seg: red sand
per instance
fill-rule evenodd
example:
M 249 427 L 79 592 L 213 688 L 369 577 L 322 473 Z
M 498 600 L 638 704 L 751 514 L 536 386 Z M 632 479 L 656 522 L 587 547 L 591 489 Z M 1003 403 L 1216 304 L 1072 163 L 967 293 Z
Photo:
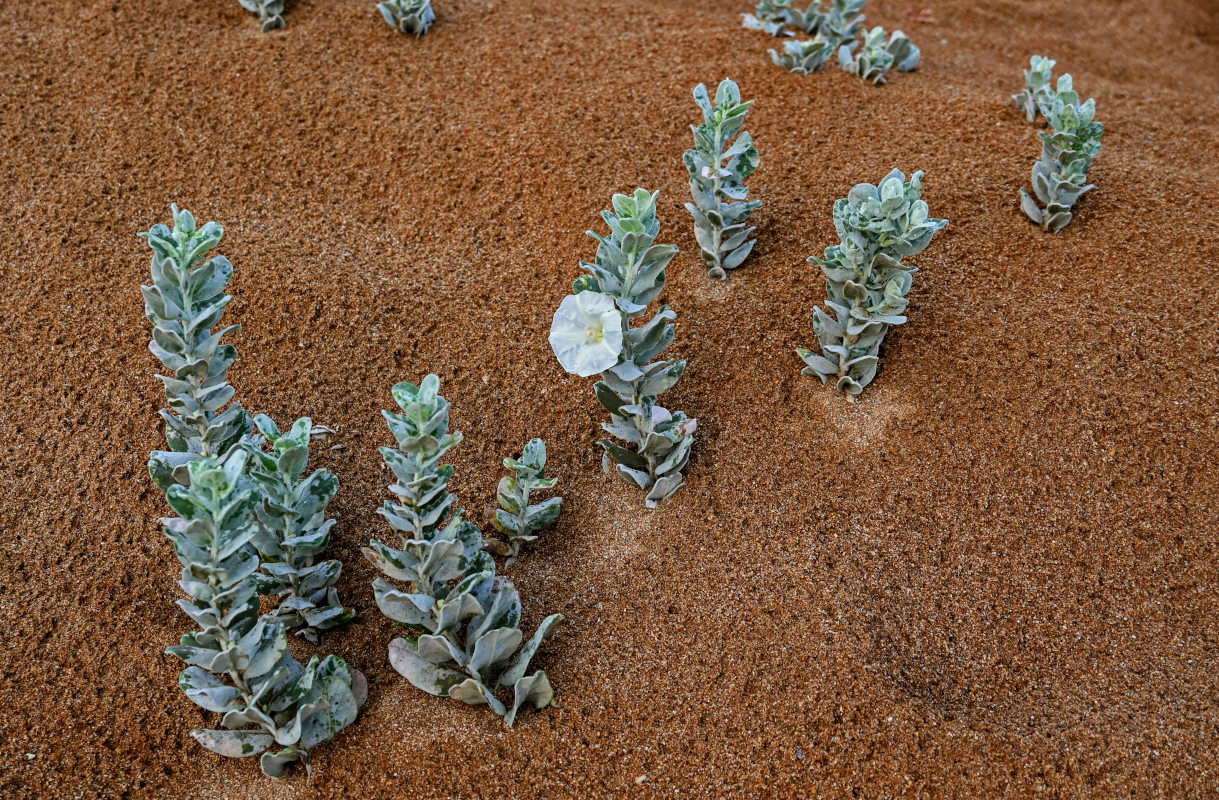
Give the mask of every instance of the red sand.
M 5 3 L 0 7 L 0 314 L 4 411 L 0 418 L 0 703 L 0 795 L 7 797 L 205 798 L 914 797 L 1204 798 L 1219 794 L 1218 383 L 1219 11 L 1210 0 L 935 2 L 927 25 L 905 19 L 906 2 L 872 1 L 868 23 L 904 28 L 924 50 L 923 66 L 877 89 L 835 68 L 804 78 L 773 67 L 764 53 L 775 41 L 738 27 L 749 2 L 437 0 L 438 24 L 418 43 L 383 25 L 369 0 L 289 3 L 286 29 L 265 36 L 234 0 Z M 370 676 L 372 698 L 355 726 L 317 753 L 315 775 L 277 783 L 193 744 L 188 729 L 215 721 L 179 693 L 176 663 L 161 653 L 189 624 L 175 608 L 177 564 L 155 520 L 167 510 L 143 465 L 163 436 L 155 413 L 162 403 L 140 298 L 149 251 L 134 234 L 167 217 L 171 200 L 227 227 L 222 250 L 238 267 L 227 320 L 243 324 L 233 379 L 243 405 L 287 421 L 302 413 L 340 430 L 345 449 L 316 456 L 342 479 L 332 553 L 347 565 L 339 588 L 361 617 L 323 642 Z M 567 504 L 560 521 L 510 573 L 526 601 L 527 627 L 556 610 L 569 618 L 537 659 L 559 689 L 559 707 L 525 716 L 510 733 L 492 713 L 423 695 L 386 664 L 392 624 L 375 610 L 359 545 L 387 530 L 374 512 L 390 479 L 377 454 L 391 384 L 438 371 L 467 441 L 454 452 L 456 493 L 482 523 L 505 455 L 543 434 Z M 687 488 L 654 513 L 630 487 L 600 473 L 591 382 L 563 374 L 545 343 L 550 316 L 594 246 L 584 235 L 614 191 L 661 189 L 662 240 L 681 245 L 664 298 L 680 315 L 675 351 L 690 364 L 670 403 L 701 420 Z M 813 344 L 809 315 L 825 290 L 806 257 L 833 243 L 832 200 L 894 168 L 926 170 L 926 201 L 952 224 L 919 257 L 910 322 L 889 336 L 879 376 L 855 407 L 799 372 L 793 346 Z M 693 85 L 732 75 L 757 103 L 748 123 L 764 159 L 751 184 L 763 205 L 755 255 L 723 285 L 705 279 L 683 204 Z M 1043 235 L 1016 207 L 1039 143 L 1009 99 L 1035 52 L 1053 57 L 1096 102 L 1107 132 L 1090 193 L 1064 234 Z

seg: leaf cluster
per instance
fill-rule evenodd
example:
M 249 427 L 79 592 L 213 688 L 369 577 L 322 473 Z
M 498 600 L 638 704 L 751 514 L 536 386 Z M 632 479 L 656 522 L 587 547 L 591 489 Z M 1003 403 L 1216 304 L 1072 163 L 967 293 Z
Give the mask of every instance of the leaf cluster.
M 433 695 L 451 697 L 472 705 L 487 704 L 511 726 L 520 710 L 526 703 L 540 709 L 550 704 L 554 693 L 545 672 L 525 673 L 543 638 L 562 620 L 561 614 L 548 616 L 527 644 L 519 627 L 521 612 L 520 598 L 510 581 L 496 576 L 493 558 L 481 548 L 483 537 L 476 526 L 464 520 L 462 512 L 453 508 L 456 498 L 446 488 L 454 468 L 440 463 L 442 457 L 462 440 L 460 432 L 448 433 L 450 403 L 439 394 L 439 377 L 429 374 L 418 386 L 405 382 L 396 385 L 392 393 L 402 412 L 382 412 L 399 447 L 380 450 L 397 481 L 389 487 L 395 498 L 379 511 L 401 538 L 399 548 L 373 540 L 364 555 L 384 574 L 373 583 L 377 605 L 385 615 L 418 634 L 394 639 L 389 648 L 390 663 L 415 686 Z M 499 688 L 512 688 L 513 698 L 507 705 L 494 692 Z M 410 584 L 404 592 L 392 582 Z
M 727 277 L 726 271 L 740 266 L 752 250 L 756 240 L 748 239 L 755 227 L 747 227 L 745 220 L 762 202 L 748 200 L 749 190 L 743 183 L 758 167 L 759 157 L 749 132 L 741 130 L 752 101 L 742 101 L 739 88 L 733 80 L 725 79 L 718 87 L 713 105 L 705 85 L 700 83 L 694 91 L 694 98 L 703 114 L 703 123 L 692 127 L 696 146 L 684 153 L 684 162 L 690 176 L 689 184 L 693 201 L 685 206 L 694 218 L 695 234 L 709 277 L 723 279 Z
M 1040 158 L 1033 166 L 1031 178 L 1033 195 L 1021 187 L 1021 208 L 1032 221 L 1051 233 L 1060 232 L 1073 218 L 1072 208 L 1083 194 L 1095 187 L 1087 182 L 1087 173 L 1102 147 L 1103 125 L 1095 120 L 1095 102 L 1092 98 L 1082 103 L 1078 94 L 1073 88 L 1071 75 L 1067 74 L 1060 77 L 1053 95 L 1039 99 L 1039 108 L 1049 124 L 1050 132 L 1038 132 L 1043 144 Z
M 387 24 L 406 34 L 413 34 L 417 39 L 426 33 L 435 19 L 435 15 L 431 5 L 431 0 L 383 0 L 377 6 Z
M 923 172 L 916 172 L 908 182 L 901 171 L 895 169 L 876 186 L 867 183 L 855 186 L 846 198 L 836 201 L 833 220 L 842 243 L 826 248 L 824 258 L 813 257 L 808 260 L 819 265 L 826 281 L 828 311 L 815 308 L 813 325 L 821 347 L 820 354 L 801 348 L 796 352 L 807 365 L 802 374 L 815 375 L 853 399 L 873 380 L 879 363 L 879 348 L 890 327 L 907 322 L 904 314 L 915 268 L 903 263 L 901 258 L 919 253 L 928 246 L 934 233 L 947 225 L 946 220 L 929 217 L 927 205 L 921 198 Z
M 532 492 L 554 488 L 558 479 L 545 477 L 546 449 L 543 440 L 534 438 L 525 445 L 520 459 L 505 458 L 504 466 L 514 474 L 501 478 L 497 491 L 498 508 L 492 523 L 508 539 L 509 557 L 504 566 L 509 566 L 517 560 L 523 545 L 538 538 L 537 533 L 555 521 L 561 512 L 562 498 L 557 496 L 548 498 L 537 504 L 529 504 Z

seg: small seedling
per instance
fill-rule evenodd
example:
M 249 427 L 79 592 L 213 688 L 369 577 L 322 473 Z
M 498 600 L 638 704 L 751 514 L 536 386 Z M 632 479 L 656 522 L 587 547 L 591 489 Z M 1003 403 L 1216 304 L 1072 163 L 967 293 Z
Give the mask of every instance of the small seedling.
M 718 87 L 713 106 L 705 85 L 700 83 L 694 91 L 694 99 L 703 113 L 704 123 L 692 127 L 696 146 L 684 153 L 684 162 L 690 177 L 689 185 L 694 202 L 685 206 L 694 218 L 695 234 L 709 278 L 726 279 L 728 270 L 738 268 L 750 254 L 756 241 L 748 238 L 755 228 L 746 226 L 746 219 L 762 202 L 746 200 L 750 191 L 743 183 L 758 167 L 759 157 L 749 132 L 740 130 L 753 101 L 742 102 L 738 84 L 727 78 Z
M 1080 197 L 1095 186 L 1087 183 L 1087 173 L 1102 147 L 1103 125 L 1095 120 L 1095 102 L 1092 98 L 1081 104 L 1069 74 L 1061 77 L 1052 98 L 1040 102 L 1039 107 L 1053 132 L 1038 132 L 1043 144 L 1040 160 L 1034 164 L 1031 180 L 1036 199 L 1025 189 L 1021 188 L 1021 208 L 1032 221 L 1051 233 L 1060 232 L 1073 218 L 1072 209 Z
M 839 63 L 843 69 L 877 85 L 887 83 L 887 71 L 892 67 L 902 72 L 908 72 L 916 68 L 921 57 L 921 52 L 902 31 L 896 31 L 886 40 L 886 31 L 880 27 L 875 27 L 865 35 L 861 48 L 856 52 L 859 42 L 844 44 L 838 50 Z
M 800 347 L 796 351 L 806 365 L 801 374 L 818 376 L 823 384 L 831 382 L 852 401 L 874 379 L 879 361 L 879 348 L 889 328 L 908 321 L 904 314 L 915 268 L 901 262 L 901 258 L 919 253 L 927 247 L 934 233 L 947 225 L 947 220 L 930 218 L 927 205 L 921 198 L 923 172 L 916 172 L 908 182 L 901 171 L 895 169 L 877 185 L 859 184 L 834 204 L 834 222 L 842 243 L 825 249 L 825 258 L 812 257 L 808 260 L 819 265 L 826 281 L 828 313 L 820 308 L 815 309 L 813 325 L 821 347 L 821 355 Z
M 435 15 L 431 7 L 431 0 L 385 0 L 376 6 L 388 24 L 406 34 L 414 34 L 417 39 L 426 33 L 435 19 Z
M 612 465 L 621 478 L 647 492 L 645 503 L 651 509 L 684 486 L 683 469 L 688 461 L 698 421 L 658 405 L 658 396 L 675 385 L 687 366 L 683 359 L 651 360 L 673 343 L 676 314 L 666 304 L 648 323 L 632 328 L 630 322 L 644 314 L 664 288 L 667 266 L 679 250 L 673 245 L 654 244 L 660 227 L 656 215 L 656 195 L 639 187 L 632 196 L 617 194 L 612 197 L 613 210 L 601 214 L 611 230 L 609 235 L 587 232 L 599 242 L 594 263 L 581 262 L 581 267 L 590 273 L 577 279 L 554 315 L 549 341 L 564 370 L 583 377 L 601 374 L 593 389 L 598 400 L 611 414 L 611 421 L 601 427 L 622 443 L 602 438 L 603 468 L 608 472 Z
M 1054 91 L 1051 87 L 1052 73 L 1056 61 L 1035 54 L 1030 61 L 1030 69 L 1024 70 L 1025 88 L 1021 93 L 1012 96 L 1020 110 L 1024 112 L 1029 123 L 1035 123 L 1042 104 L 1052 104 Z
M 557 479 L 545 477 L 546 449 L 543 440 L 535 438 L 526 444 L 520 459 L 505 459 L 504 465 L 514 475 L 502 478 L 498 486 L 497 497 L 500 508 L 496 512 L 492 523 L 508 539 L 508 558 L 505 567 L 517 561 L 522 545 L 538 538 L 537 533 L 555 521 L 561 512 L 562 498 L 555 496 L 533 505 L 529 504 L 530 494 L 535 491 L 551 489 L 557 484 Z

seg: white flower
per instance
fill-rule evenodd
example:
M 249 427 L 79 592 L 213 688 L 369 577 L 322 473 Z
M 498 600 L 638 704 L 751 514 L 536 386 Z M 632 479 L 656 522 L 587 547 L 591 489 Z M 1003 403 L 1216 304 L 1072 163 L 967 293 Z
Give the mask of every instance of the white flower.
M 562 367 L 570 373 L 585 377 L 600 373 L 614 366 L 618 361 L 623 345 L 622 319 L 613 299 L 599 292 L 583 291 L 576 295 L 569 295 L 563 300 L 554 316 L 548 340 Z

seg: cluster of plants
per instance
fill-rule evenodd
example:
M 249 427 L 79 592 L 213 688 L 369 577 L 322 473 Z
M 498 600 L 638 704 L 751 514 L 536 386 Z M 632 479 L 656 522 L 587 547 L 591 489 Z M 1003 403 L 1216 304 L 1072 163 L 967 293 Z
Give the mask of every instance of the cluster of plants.
M 174 514 L 161 520 L 181 567 L 179 607 L 197 626 L 165 651 L 187 664 L 178 681 L 190 701 L 219 716 L 219 727 L 191 731 L 198 743 L 226 757 L 259 756 L 263 772 L 277 778 L 354 722 L 368 694 L 364 676 L 336 655 L 311 654 L 303 665 L 291 652 L 289 633 L 318 646 L 323 632 L 352 621 L 356 613 L 338 598 L 341 562 L 324 557 L 335 523 L 326 511 L 340 484 L 328 469 L 307 470 L 311 442 L 334 432 L 302 416 L 284 431 L 267 415 L 246 412 L 227 378 L 238 351 L 222 340 L 239 326 L 222 326 L 234 266 L 215 251 L 224 230 L 172 205 L 172 227 L 159 223 L 143 234 L 152 249 L 151 284 L 141 287 L 153 335 L 149 347 L 164 367 L 166 448 L 151 452 L 147 469 Z M 561 513 L 561 496 L 535 497 L 554 488 L 542 439 L 528 441 L 519 458 L 505 458 L 492 525 L 502 538 L 489 539 L 465 516 L 448 486 L 455 469 L 443 459 L 461 440 L 435 374 L 418 383 L 400 382 L 391 391 L 399 410 L 382 412 L 396 445 L 379 450 L 394 479 L 380 512 L 397 541 L 372 540 L 362 552 L 381 574 L 372 585 L 376 606 L 402 630 L 389 644 L 389 662 L 411 684 L 432 695 L 490 707 L 511 727 L 522 709 L 550 706 L 555 694 L 547 675 L 529 664 L 563 617 L 552 613 L 526 638 L 521 599 L 511 580 L 497 573 L 496 554 L 510 567 Z M 658 402 L 686 371 L 685 359 L 661 357 L 674 341 L 676 313 L 666 304 L 649 316 L 679 248 L 658 242 L 657 194 L 641 188 L 615 196 L 603 216 L 609 233 L 588 232 L 598 247 L 553 316 L 548 340 L 562 368 L 581 377 L 597 376 L 592 392 L 610 416 L 600 441 L 603 468 L 643 491 L 647 508 L 654 508 L 683 487 L 698 421 Z M 819 351 L 797 348 L 804 370 L 854 400 L 877 376 L 881 347 L 890 329 L 905 323 L 915 267 L 902 260 L 920 254 L 948 221 L 932 217 L 922 197 L 922 171 L 909 177 L 895 168 L 876 185 L 860 183 L 832 207 L 839 242 L 813 258 L 825 281 L 827 300 L 812 313 Z M 687 204 L 707 276 L 722 280 L 747 259 L 756 243 L 748 218 L 760 205 L 745 184 L 761 161 L 745 122 L 751 106 L 732 79 L 724 79 L 713 97 L 701 82 L 692 93 L 703 121 L 693 126 L 694 146 L 683 154 L 693 201 Z M 1053 82 L 1054 61 L 1034 55 L 1015 103 L 1031 124 L 1044 116 L 1041 157 L 1032 170 L 1032 194 L 1021 188 L 1021 209 L 1047 231 L 1058 232 L 1069 223 L 1104 134 L 1091 99 L 1081 103 L 1068 74 Z M 803 75 L 820 70 L 835 52 L 841 67 L 874 84 L 884 83 L 890 70 L 913 71 L 921 52 L 903 33 L 863 28 L 863 0 L 815 0 L 803 11 L 787 0 L 761 0 L 744 26 L 784 39 L 782 52 L 770 51 L 774 62 Z M 378 7 L 388 24 L 419 37 L 435 19 L 429 0 L 384 0 Z M 282 26 L 283 0 L 240 0 L 270 29 Z
M 449 403 L 439 394 L 440 380 L 433 373 L 417 386 L 403 381 L 392 388 L 400 412 L 382 412 L 399 447 L 381 447 L 383 459 L 397 480 L 389 488 L 394 497 L 379 510 L 399 539 L 396 546 L 373 539 L 363 553 L 382 574 L 373 585 L 377 605 L 385 615 L 404 627 L 404 634 L 389 644 L 390 664 L 413 685 L 435 696 L 449 697 L 471 705 L 488 705 L 511 726 L 524 705 L 540 709 L 550 704 L 555 694 L 544 671 L 527 674 L 529 665 L 543 640 L 563 618 L 558 614 L 547 616 L 527 643 L 519 626 L 522 614 L 521 600 L 511 581 L 496 575 L 494 559 L 483 547 L 483 538 L 477 526 L 465 519 L 447 485 L 454 467 L 440 464 L 443 457 L 463 439 L 460 432 L 449 432 Z M 554 486 L 544 478 L 544 447 L 530 443 L 520 461 L 509 460 L 517 476 L 501 484 L 499 496 L 503 514 L 496 519 L 515 536 L 513 555 L 519 554 L 519 544 L 558 516 L 561 499 L 530 507 L 527 502 L 529 491 Z M 512 692 L 506 702 L 496 695 L 499 688 Z
M 436 17 L 431 6 L 431 0 L 384 0 L 377 4 L 377 9 L 388 24 L 404 33 L 413 34 L 417 38 L 426 33 Z M 285 0 L 239 0 L 240 5 L 247 10 L 258 15 L 262 33 L 285 27 L 284 15 Z
M 760 0 L 753 14 L 743 14 L 745 28 L 762 31 L 776 37 L 796 37 L 808 34 L 812 39 L 787 38 L 779 51 L 772 49 L 768 51 L 775 64 L 796 73 L 806 75 L 821 70 L 836 52 L 840 66 L 845 70 L 877 85 L 885 83 L 889 69 L 905 72 L 917 68 L 921 55 L 919 50 L 903 32 L 897 30 L 890 36 L 880 26 L 865 32 L 862 10 L 867 0 L 829 0 L 829 5 L 822 9 L 821 0 L 814 0 L 810 6 L 802 11 L 792 6 L 792 0 Z
M 928 246 L 935 232 L 946 226 L 948 221 L 931 217 L 926 203 L 921 198 L 923 172 L 916 172 L 908 181 L 900 170 L 893 170 L 878 185 L 859 184 L 834 205 L 834 223 L 841 242 L 826 249 L 823 258 L 811 257 L 809 261 L 818 264 L 826 281 L 826 309 L 815 308 L 812 324 L 822 351 L 818 353 L 800 347 L 796 352 L 806 365 L 802 374 L 818 376 L 823 384 L 831 382 L 852 401 L 871 383 L 878 369 L 880 347 L 890 327 L 906 323 L 907 298 L 916 268 L 902 262 L 902 258 L 918 254 Z
M 612 468 L 624 480 L 646 492 L 645 503 L 651 509 L 684 486 L 684 474 L 698 421 L 659 405 L 659 396 L 675 385 L 687 366 L 684 359 L 655 359 L 674 341 L 676 313 L 666 304 L 647 322 L 633 327 L 663 291 L 668 264 L 678 252 L 677 246 L 654 243 L 659 231 L 655 194 L 639 188 L 631 195 L 614 194 L 611 211 L 601 213 L 609 228 L 609 235 L 587 231 L 598 243 L 594 262 L 579 263 L 588 272 L 573 283 L 572 294 L 564 298 L 554 316 L 548 341 L 565 371 L 582 377 L 601 376 L 594 386 L 595 396 L 612 418 L 601 426 L 612 438 L 599 439 L 605 472 Z
M 746 219 L 762 202 L 748 200 L 749 189 L 743 183 L 758 168 L 759 156 L 749 132 L 741 130 L 752 101 L 742 101 L 738 85 L 729 78 L 719 84 L 713 104 L 705 86 L 700 83 L 694 91 L 694 99 L 703 114 L 703 123 L 692 127 L 696 147 L 685 151 L 684 162 L 690 177 L 689 184 L 693 201 L 685 206 L 694 219 L 696 237 L 709 278 L 726 279 L 727 271 L 739 267 L 749 255 L 756 241 L 748 238 L 755 228 L 747 226 Z
M 311 438 L 333 432 L 301 417 L 285 433 L 266 415 L 251 416 L 237 401 L 227 377 L 238 351 L 221 340 L 239 326 L 220 326 L 234 269 L 224 256 L 210 254 L 221 242 L 224 229 L 215 221 L 197 227 L 192 214 L 172 207 L 173 227 L 158 224 L 144 234 L 152 248 L 151 285 L 141 287 L 154 335 L 149 347 L 170 374 L 158 376 L 166 390 L 169 406 L 161 411 L 169 449 L 152 452 L 148 471 L 176 515 L 161 520 L 181 565 L 182 609 L 198 626 L 166 651 L 188 665 L 178 680 L 186 696 L 205 710 L 220 714 L 220 728 L 194 730 L 191 735 L 208 749 L 229 757 L 259 756 L 264 773 L 280 778 L 294 762 L 309 764 L 310 752 L 352 723 L 368 694 L 364 676 L 335 655 L 312 655 L 303 666 L 289 650 L 289 631 L 318 644 L 320 633 L 352 620 L 355 611 L 339 602 L 336 586 L 342 563 L 320 558 L 335 522 L 325 512 L 339 485 L 333 473 L 322 468 L 306 475 Z M 409 592 L 399 592 L 383 577 L 373 588 L 378 607 L 410 631 L 390 645 L 391 663 L 414 684 L 432 693 L 492 706 L 511 725 L 523 705 L 543 708 L 554 696 L 545 672 L 526 674 L 532 655 L 562 617 L 552 614 L 522 647 L 520 600 L 511 582 L 497 575 L 478 528 L 451 510 L 455 499 L 446 489 L 452 468 L 438 462 L 461 438 L 447 432 L 448 408 L 433 374 L 418 387 L 403 382 L 393 389 L 403 413 L 384 413 L 400 449 L 383 448 L 382 455 L 399 480 L 390 488 L 397 499 L 380 510 L 401 537 L 401 550 L 375 541 L 365 551 L 388 579 L 409 581 Z M 530 504 L 531 495 L 556 485 L 545 473 L 545 444 L 536 438 L 527 444 L 521 457 L 504 461 L 514 474 L 500 482 L 497 527 L 504 533 L 511 560 L 560 514 L 561 497 Z M 506 704 L 495 697 L 494 687 L 510 687 L 515 696 Z M 272 599 L 270 611 L 262 613 L 263 597 Z
M 144 234 L 152 250 L 151 285 L 142 286 L 146 315 L 154 328 L 150 349 L 170 374 L 158 376 L 165 388 L 169 407 L 161 411 L 169 450 L 152 452 L 148 471 L 177 516 L 161 520 L 183 569 L 179 585 L 187 596 L 177 604 L 199 627 L 166 651 L 188 664 L 178 681 L 188 697 L 205 710 L 221 714 L 220 729 L 194 729 L 192 736 L 211 751 L 234 757 L 260 755 L 263 772 L 279 778 L 293 762 L 308 762 L 310 751 L 352 723 L 367 693 L 364 677 L 336 656 L 313 656 L 302 667 L 288 649 L 288 632 L 295 627 L 315 642 L 318 632 L 349 621 L 354 613 L 339 602 L 334 586 L 342 566 L 338 561 L 315 561 L 327 543 L 333 521 L 325 519 L 325 507 L 338 487 L 333 475 L 322 469 L 304 478 L 312 423 L 305 417 L 283 436 L 267 416 L 254 419 L 236 401 L 226 376 L 238 353 L 221 339 L 238 326 L 218 327 L 231 295 L 224 294 L 234 269 L 225 257 L 208 255 L 220 243 L 224 229 L 213 221 L 197 228 L 193 215 L 173 207 L 173 227 L 157 224 Z M 263 615 L 260 596 L 272 597 L 275 609 Z
M 1021 208 L 1032 221 L 1053 234 L 1061 231 L 1073 218 L 1072 208 L 1082 195 L 1095 187 L 1087 182 L 1087 173 L 1102 147 L 1103 125 L 1095 120 L 1095 102 L 1092 98 L 1082 103 L 1069 73 L 1058 78 L 1056 87 L 1051 88 L 1052 72 L 1055 62 L 1040 56 L 1032 56 L 1030 70 L 1025 70 L 1026 88 L 1013 98 L 1030 123 L 1035 122 L 1040 112 L 1051 130 L 1038 132 L 1042 142 L 1041 156 L 1033 166 L 1031 178 L 1033 194 L 1023 187 L 1020 191 Z
M 743 14 L 743 26 L 749 29 L 762 31 L 774 37 L 794 37 L 802 35 L 812 36 L 826 43 L 830 52 L 851 41 L 861 32 L 864 17 L 861 12 L 867 0 L 828 0 L 828 5 L 823 9 L 821 0 L 813 0 L 804 11 L 792 6 L 792 0 L 760 0 L 753 14 Z

